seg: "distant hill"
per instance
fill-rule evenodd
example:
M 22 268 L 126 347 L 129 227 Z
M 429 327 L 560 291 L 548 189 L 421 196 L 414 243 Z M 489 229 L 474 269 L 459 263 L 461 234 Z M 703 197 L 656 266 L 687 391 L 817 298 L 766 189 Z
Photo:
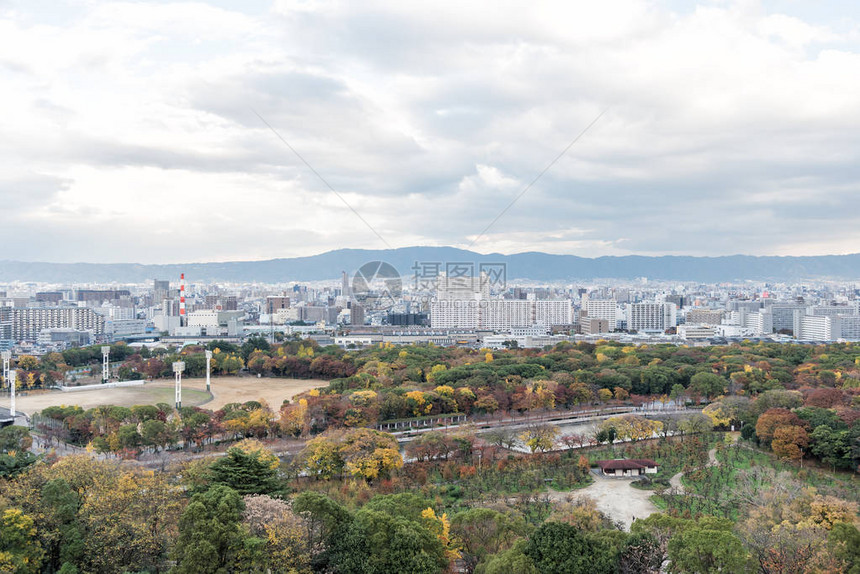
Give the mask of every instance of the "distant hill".
M 715 257 L 665 256 L 656 257 L 634 256 L 588 258 L 532 252 L 509 255 L 479 253 L 448 247 L 407 247 L 387 250 L 342 249 L 311 256 L 254 261 L 158 265 L 126 264 L 59 263 L 0 261 L 0 282 L 27 281 L 66 283 L 102 282 L 139 283 L 157 278 L 174 280 L 184 271 L 189 281 L 256 281 L 270 283 L 338 279 L 342 271 L 353 272 L 366 262 L 378 260 L 390 263 L 404 276 L 412 277 L 414 262 L 461 262 L 506 264 L 508 280 L 513 278 L 547 281 L 605 278 L 631 279 L 641 277 L 664 280 L 686 280 L 712 283 L 739 280 L 767 280 L 782 281 L 820 279 L 860 280 L 860 254 L 803 257 L 753 256 L 738 255 Z

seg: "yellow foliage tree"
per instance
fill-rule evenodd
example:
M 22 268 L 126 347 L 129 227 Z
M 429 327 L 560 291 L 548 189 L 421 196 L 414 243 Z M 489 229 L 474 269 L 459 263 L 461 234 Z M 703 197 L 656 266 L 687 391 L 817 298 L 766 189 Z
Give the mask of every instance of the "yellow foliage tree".
M 429 507 L 420 513 L 429 530 L 434 534 L 444 547 L 447 560 L 451 563 L 460 558 L 461 554 L 460 550 L 454 542 L 450 533 L 450 522 L 445 512 L 439 517 L 432 508 Z
M 437 374 L 443 372 L 447 370 L 446 365 L 438 364 L 431 367 L 430 372 L 426 376 L 428 382 L 434 382 Z
M 706 406 L 702 411 L 711 421 L 714 427 L 727 426 L 731 424 L 731 414 L 725 410 L 721 402 L 715 402 Z

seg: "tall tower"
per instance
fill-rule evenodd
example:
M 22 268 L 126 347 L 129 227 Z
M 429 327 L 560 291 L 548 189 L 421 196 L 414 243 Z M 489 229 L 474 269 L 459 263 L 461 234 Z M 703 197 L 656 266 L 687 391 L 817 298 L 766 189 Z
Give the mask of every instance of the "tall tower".
M 185 289 L 185 278 L 182 272 L 180 282 L 180 306 L 179 310 L 180 318 L 180 326 L 187 326 L 186 310 Z
M 346 271 L 342 271 L 342 296 L 349 301 L 350 297 L 350 287 L 348 277 Z

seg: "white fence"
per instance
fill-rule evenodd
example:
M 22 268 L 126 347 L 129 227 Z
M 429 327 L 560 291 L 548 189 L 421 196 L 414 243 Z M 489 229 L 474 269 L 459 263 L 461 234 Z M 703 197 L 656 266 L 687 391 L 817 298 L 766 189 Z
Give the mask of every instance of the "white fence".
M 58 386 L 59 389 L 64 392 L 72 392 L 96 390 L 111 388 L 128 387 L 141 386 L 145 384 L 145 380 L 137 380 L 133 381 L 124 381 L 99 384 L 76 386 Z

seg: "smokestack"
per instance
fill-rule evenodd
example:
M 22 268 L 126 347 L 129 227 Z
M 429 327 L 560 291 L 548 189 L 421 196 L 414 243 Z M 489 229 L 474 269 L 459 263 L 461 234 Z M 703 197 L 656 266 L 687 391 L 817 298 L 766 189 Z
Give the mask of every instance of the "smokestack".
M 186 311 L 185 288 L 185 278 L 184 273 L 181 274 L 180 289 L 180 305 L 179 309 L 180 319 L 180 326 L 186 326 Z

